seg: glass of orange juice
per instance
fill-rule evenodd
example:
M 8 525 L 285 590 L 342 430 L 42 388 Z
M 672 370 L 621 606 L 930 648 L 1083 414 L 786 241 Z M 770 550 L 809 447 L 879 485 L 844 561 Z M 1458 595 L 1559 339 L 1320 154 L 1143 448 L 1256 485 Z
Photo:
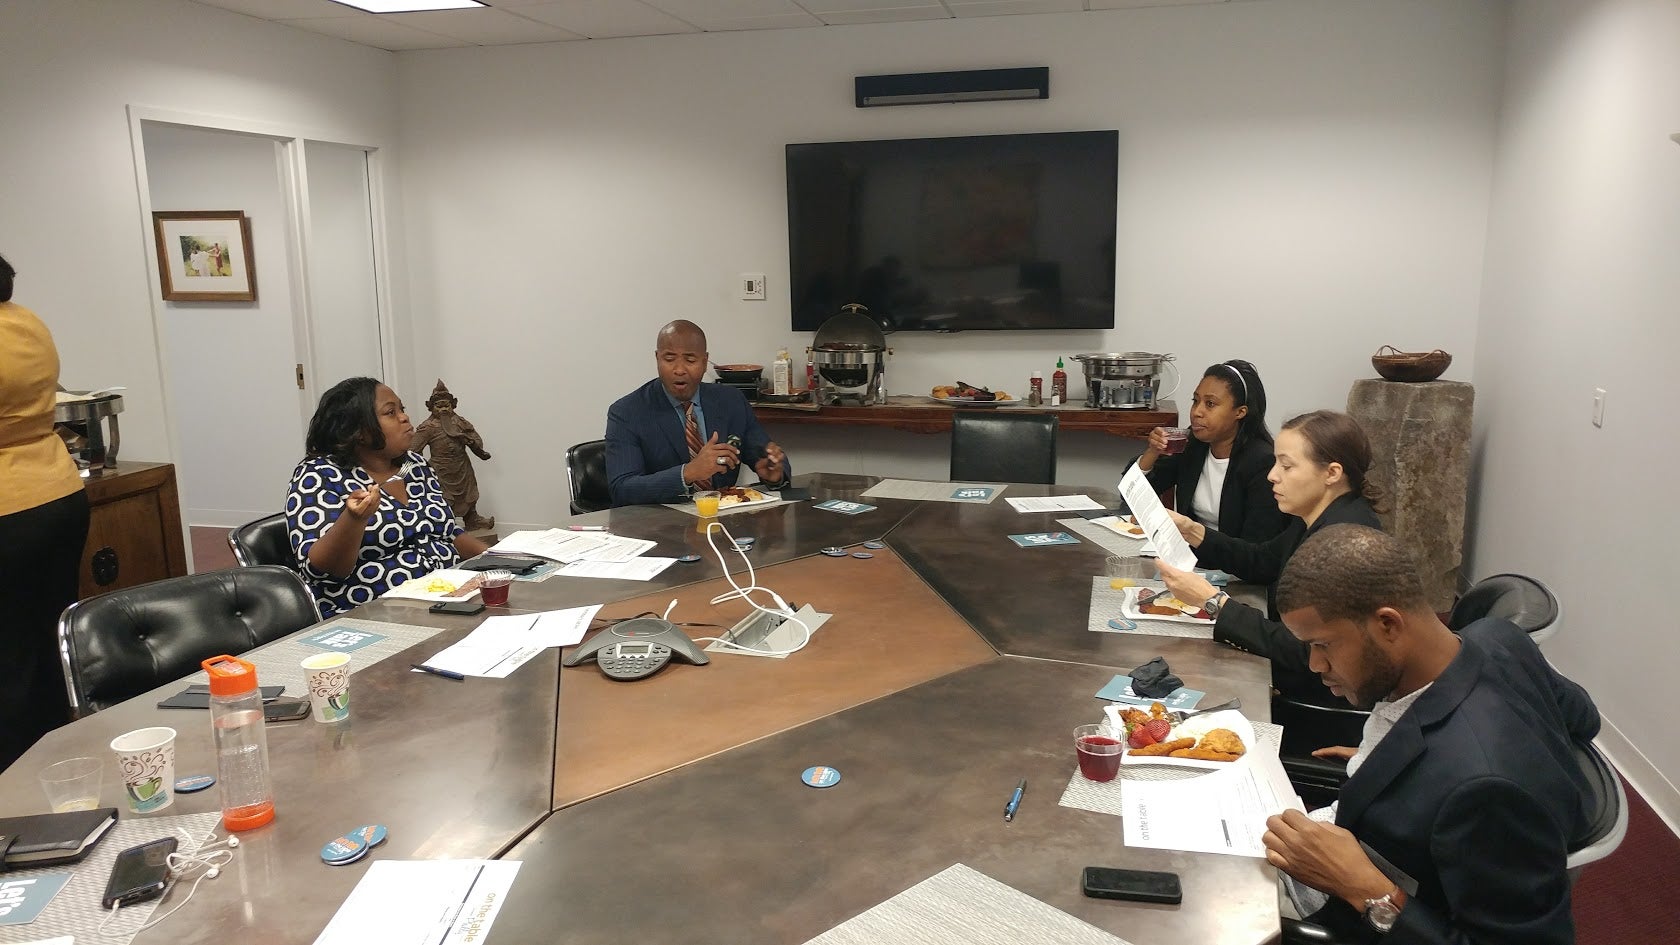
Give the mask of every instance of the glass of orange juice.
M 693 497 L 698 515 L 703 519 L 715 518 L 718 514 L 721 492 L 708 490 L 695 493 Z

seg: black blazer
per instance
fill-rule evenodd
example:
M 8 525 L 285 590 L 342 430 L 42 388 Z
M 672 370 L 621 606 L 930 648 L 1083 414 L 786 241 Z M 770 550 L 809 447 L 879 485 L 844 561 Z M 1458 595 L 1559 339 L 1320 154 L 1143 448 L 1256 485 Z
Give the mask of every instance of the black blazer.
M 688 495 L 681 468 L 690 460 L 682 420 L 668 399 L 660 380 L 655 378 L 610 405 L 606 428 L 606 465 L 613 507 L 683 501 Z M 733 434 L 741 438 L 739 467 L 720 471 L 710 480 L 712 490 L 735 485 L 743 468 L 749 471 L 765 454 L 770 440 L 741 392 L 718 383 L 701 383 L 697 390 L 709 434 L 716 434 L 720 441 Z M 784 483 L 792 474 L 792 464 L 783 460 Z
M 1261 542 L 1277 536 L 1286 527 L 1286 517 L 1279 511 L 1267 477 L 1274 461 L 1272 441 L 1248 438 L 1233 449 L 1218 504 L 1218 524 L 1221 532 L 1246 541 Z M 1210 447 L 1192 436 L 1184 452 L 1175 456 L 1160 455 L 1146 477 L 1157 493 L 1175 488 L 1175 510 L 1193 519 L 1192 502 Z
M 1221 610 L 1214 627 L 1214 639 L 1270 659 L 1273 667 L 1273 685 L 1287 697 L 1324 705 L 1344 707 L 1346 703 L 1332 694 L 1308 665 L 1308 648 L 1278 620 L 1275 585 L 1290 557 L 1306 538 L 1329 525 L 1349 523 L 1381 529 L 1381 523 L 1365 497 L 1351 492 L 1334 500 L 1309 529 L 1301 518 L 1291 516 L 1284 531 L 1271 540 L 1260 543 L 1242 541 L 1210 529 L 1195 552 L 1202 567 L 1223 570 L 1249 583 L 1267 583 L 1268 610 L 1265 614 L 1234 600 Z
M 1416 885 L 1390 934 L 1379 938 L 1347 904 L 1335 899 L 1310 919 L 1341 933 L 1336 940 L 1405 943 L 1521 942 L 1525 945 L 1563 945 L 1574 942 L 1566 854 L 1588 828 L 1591 794 L 1573 754 L 1573 744 L 1590 740 L 1600 729 L 1599 713 L 1584 689 L 1553 671 L 1525 632 L 1499 618 L 1484 618 L 1462 629 L 1460 653 L 1378 744 L 1340 792 L 1336 821 Z

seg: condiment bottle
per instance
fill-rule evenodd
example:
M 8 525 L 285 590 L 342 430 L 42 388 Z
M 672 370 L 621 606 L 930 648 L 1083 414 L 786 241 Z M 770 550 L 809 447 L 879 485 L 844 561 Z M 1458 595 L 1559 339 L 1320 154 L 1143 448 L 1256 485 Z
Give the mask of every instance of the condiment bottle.
M 772 393 L 779 396 L 788 396 L 791 392 L 791 362 L 788 350 L 784 348 L 779 350 L 776 358 L 772 366 Z
M 1028 403 L 1032 406 L 1040 406 L 1043 402 L 1043 380 L 1042 371 L 1035 370 L 1032 373 L 1029 385 Z
M 1053 404 L 1062 405 L 1068 403 L 1068 379 L 1064 367 L 1063 359 L 1059 357 L 1057 362 L 1056 369 L 1052 376 L 1052 384 Z
M 209 711 L 217 757 L 217 781 L 223 805 L 224 825 L 231 831 L 252 829 L 269 823 L 274 818 L 274 801 L 269 767 L 263 706 L 254 665 L 232 656 L 219 655 L 200 663 L 208 675 L 210 692 Z

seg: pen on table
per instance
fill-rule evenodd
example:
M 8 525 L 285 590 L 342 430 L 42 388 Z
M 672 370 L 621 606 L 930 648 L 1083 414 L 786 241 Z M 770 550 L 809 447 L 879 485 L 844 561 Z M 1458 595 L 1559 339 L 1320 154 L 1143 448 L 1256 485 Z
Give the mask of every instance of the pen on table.
M 606 532 L 609 527 L 600 525 L 571 525 L 566 526 L 567 530 L 577 532 Z
M 411 664 L 413 669 L 423 672 L 459 681 L 465 680 L 465 675 L 447 670 L 434 667 L 421 663 Z
M 1004 820 L 1011 823 L 1023 797 L 1027 779 L 1021 778 L 1014 790 L 1010 799 L 1006 805 L 1004 813 Z

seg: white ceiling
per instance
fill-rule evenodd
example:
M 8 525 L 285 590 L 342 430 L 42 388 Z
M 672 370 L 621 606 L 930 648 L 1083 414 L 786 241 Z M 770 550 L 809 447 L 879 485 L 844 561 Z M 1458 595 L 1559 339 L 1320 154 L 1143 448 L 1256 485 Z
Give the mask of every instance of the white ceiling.
M 487 8 L 399 14 L 369 14 L 329 0 L 194 0 L 199 3 L 386 50 L 404 50 L 552 42 L 717 31 L 801 28 L 1038 13 L 1071 13 L 1141 7 L 1228 2 L 1224 0 L 489 0 Z

